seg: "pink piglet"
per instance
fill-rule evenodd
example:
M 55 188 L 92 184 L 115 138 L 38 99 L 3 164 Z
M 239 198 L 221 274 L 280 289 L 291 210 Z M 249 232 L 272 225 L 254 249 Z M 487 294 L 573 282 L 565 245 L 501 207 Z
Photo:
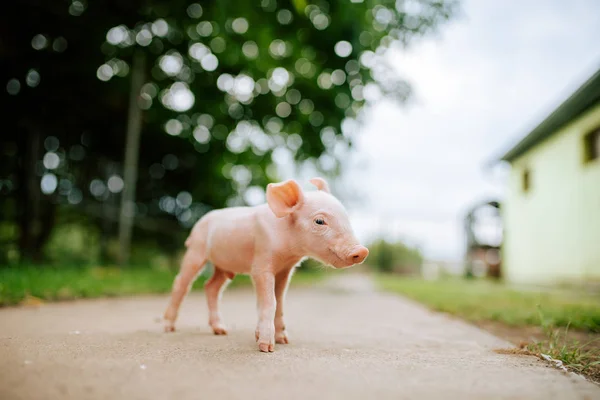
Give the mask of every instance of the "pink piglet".
M 370 251 L 359 243 L 354 234 L 345 208 L 330 192 L 327 182 L 321 178 L 314 178 L 309 181 L 317 187 L 318 191 L 304 192 L 296 181 L 292 180 L 268 185 L 266 193 L 267 203 L 259 206 L 226 208 L 209 212 L 196 223 L 185 243 L 187 250 L 183 258 L 180 270 L 174 281 L 169 305 L 165 313 L 165 332 L 173 331 L 179 308 L 192 283 L 209 260 L 214 266 L 214 274 L 206 284 L 205 289 L 209 312 L 209 324 L 215 334 L 222 335 L 227 333 L 219 311 L 220 296 L 227 283 L 237 274 L 249 274 L 253 281 L 258 301 L 258 320 L 255 335 L 261 352 L 273 352 L 275 343 L 284 344 L 289 342 L 283 318 L 283 312 L 285 293 L 295 266 L 306 257 L 314 258 L 335 268 L 343 268 L 362 263 Z

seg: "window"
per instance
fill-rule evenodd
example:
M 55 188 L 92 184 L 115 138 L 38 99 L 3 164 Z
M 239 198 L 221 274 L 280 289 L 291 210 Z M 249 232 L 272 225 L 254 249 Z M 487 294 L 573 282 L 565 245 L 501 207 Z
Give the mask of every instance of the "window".
M 589 162 L 598 159 L 600 156 L 600 128 L 598 128 L 585 135 L 584 140 L 584 161 Z
M 527 168 L 522 171 L 522 178 L 521 176 L 522 182 L 522 191 L 525 193 L 529 191 L 530 185 L 530 170 Z

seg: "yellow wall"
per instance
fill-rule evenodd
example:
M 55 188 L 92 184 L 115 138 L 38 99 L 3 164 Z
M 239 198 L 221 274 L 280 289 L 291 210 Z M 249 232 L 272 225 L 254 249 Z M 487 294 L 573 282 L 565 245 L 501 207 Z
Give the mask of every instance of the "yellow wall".
M 600 104 L 581 116 L 555 134 L 512 162 L 506 198 L 503 207 L 505 234 L 503 249 L 503 274 L 508 281 L 524 283 L 553 283 L 588 280 L 600 280 L 600 159 L 584 163 L 584 135 L 594 129 L 600 127 Z M 530 189 L 524 193 L 522 189 L 522 173 L 525 167 L 530 169 Z

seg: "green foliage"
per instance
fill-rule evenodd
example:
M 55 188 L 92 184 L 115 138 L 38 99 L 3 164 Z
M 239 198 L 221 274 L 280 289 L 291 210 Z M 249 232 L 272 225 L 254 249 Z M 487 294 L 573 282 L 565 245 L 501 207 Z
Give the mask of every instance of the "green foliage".
M 523 291 L 512 289 L 502 284 L 485 281 L 448 280 L 430 281 L 402 278 L 387 275 L 378 277 L 379 284 L 386 290 L 402 294 L 427 305 L 436 310 L 459 316 L 471 321 L 497 321 L 513 326 L 538 325 L 542 323 L 558 327 L 567 327 L 592 332 L 600 332 L 600 310 L 598 297 L 572 292 L 545 292 Z M 539 317 L 538 306 L 544 310 L 543 321 Z
M 209 209 L 248 203 L 248 193 L 259 193 L 269 181 L 279 179 L 274 159 L 289 163 L 306 163 L 333 177 L 339 171 L 340 159 L 351 149 L 360 110 L 367 102 L 383 95 L 403 102 L 410 95 L 410 87 L 381 56 L 388 47 L 400 48 L 433 31 L 451 16 L 456 4 L 454 0 L 418 0 L 407 2 L 392 0 L 368 0 L 359 2 L 261 0 L 256 2 L 169 0 L 58 2 L 24 0 L 12 3 L 13 13 L 4 13 L 2 23 L 8 33 L 0 55 L 0 78 L 14 87 L 4 108 L 5 128 L 0 139 L 0 221 L 18 225 L 20 255 L 38 259 L 54 225 L 64 214 L 79 216 L 96 225 L 102 236 L 114 236 L 120 195 L 106 190 L 109 177 L 122 175 L 122 161 L 132 70 L 140 70 L 146 78 L 137 103 L 144 109 L 137 188 L 135 241 L 153 238 L 164 251 L 175 251 L 182 242 L 180 227 L 188 228 Z M 40 162 L 48 151 L 57 155 L 61 163 L 55 166 Z M 51 190 L 40 192 L 41 176 L 47 176 Z M 134 54 L 141 54 L 145 64 L 134 64 Z M 193 201 L 175 201 L 182 192 Z M 173 98 L 188 98 L 188 102 L 173 104 Z
M 421 252 L 417 248 L 412 248 L 400 242 L 390 243 L 384 239 L 380 239 L 369 246 L 369 256 L 366 262 L 382 272 L 390 273 L 391 272 L 402 274 L 415 274 L 419 272 L 423 259 Z
M 49 262 L 54 263 L 59 263 L 71 265 L 88 265 L 100 261 L 99 232 L 93 227 L 87 227 L 74 223 L 69 223 L 65 224 L 59 224 L 54 230 L 53 234 L 46 246 L 45 252 Z

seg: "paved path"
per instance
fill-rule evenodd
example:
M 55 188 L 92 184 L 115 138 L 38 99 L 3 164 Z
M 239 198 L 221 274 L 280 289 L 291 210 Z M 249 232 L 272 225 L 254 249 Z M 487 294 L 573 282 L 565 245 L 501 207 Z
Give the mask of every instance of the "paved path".
M 156 319 L 166 304 L 166 296 L 97 300 L 45 305 L 38 309 L 18 308 L 0 310 L 0 399 L 266 399 L 600 399 L 600 388 L 573 375 L 565 375 L 533 357 L 498 355 L 492 349 L 508 347 L 506 343 L 474 327 L 427 310 L 420 306 L 396 296 L 374 293 L 368 284 L 352 275 L 345 275 L 333 286 L 308 289 L 292 288 L 288 294 L 287 323 L 292 343 L 288 345 L 278 345 L 274 354 L 259 353 L 254 341 L 255 301 L 250 290 L 229 290 L 224 297 L 223 312 L 230 329 L 228 337 L 212 336 L 206 322 L 207 311 L 202 293 L 192 294 L 183 305 L 177 333 L 162 334 L 162 326 Z

